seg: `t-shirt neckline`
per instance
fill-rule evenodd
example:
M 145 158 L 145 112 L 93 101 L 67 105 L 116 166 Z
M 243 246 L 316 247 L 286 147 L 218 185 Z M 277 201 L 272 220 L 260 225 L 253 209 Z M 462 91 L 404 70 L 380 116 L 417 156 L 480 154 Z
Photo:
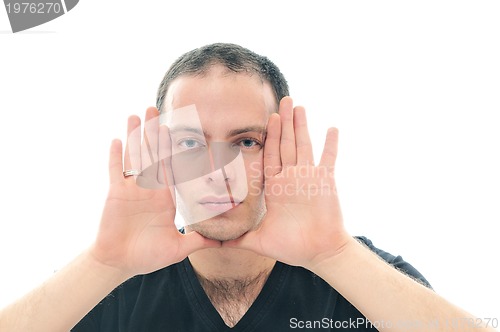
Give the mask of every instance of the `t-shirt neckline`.
M 227 331 L 250 332 L 260 323 L 271 310 L 269 308 L 274 302 L 281 290 L 288 271 L 287 265 L 277 261 L 257 298 L 237 324 L 232 328 L 227 326 L 218 312 L 211 302 L 200 283 L 188 258 L 182 262 L 181 279 L 188 299 L 193 305 L 194 310 L 199 314 L 201 320 L 205 322 L 211 329 L 219 331 Z

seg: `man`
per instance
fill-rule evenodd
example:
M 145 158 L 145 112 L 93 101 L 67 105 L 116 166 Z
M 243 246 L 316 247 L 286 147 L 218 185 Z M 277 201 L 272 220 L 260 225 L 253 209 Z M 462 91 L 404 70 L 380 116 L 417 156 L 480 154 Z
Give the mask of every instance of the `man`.
M 146 110 L 143 140 L 140 135 L 141 121 L 136 115 L 129 118 L 127 144 L 123 159 L 121 141 L 113 141 L 110 152 L 110 187 L 97 238 L 89 249 L 40 287 L 0 313 L 0 331 L 200 331 L 285 331 L 303 328 L 322 330 L 451 330 L 465 331 L 480 328 L 472 316 L 451 304 L 431 290 L 426 280 L 408 263 L 377 248 L 365 237 L 353 238 L 344 227 L 334 179 L 338 132 L 335 128 L 329 128 L 320 162 L 314 165 L 304 108 L 293 106 L 284 77 L 271 61 L 237 45 L 214 44 L 186 53 L 171 66 L 159 88 L 157 107 Z M 177 206 L 184 218 L 183 233 L 173 224 Z

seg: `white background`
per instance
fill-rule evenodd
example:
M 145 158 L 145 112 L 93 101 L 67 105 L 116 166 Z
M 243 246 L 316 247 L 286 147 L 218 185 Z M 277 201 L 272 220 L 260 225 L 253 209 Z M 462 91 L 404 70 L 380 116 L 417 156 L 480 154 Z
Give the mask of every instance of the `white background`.
M 83 0 L 63 17 L 22 33 L 12 35 L 5 10 L 0 7 L 0 177 L 0 308 L 51 276 L 93 241 L 107 190 L 107 156 L 110 140 L 125 137 L 126 117 L 154 105 L 157 86 L 171 62 L 187 50 L 213 42 L 235 42 L 269 57 L 281 68 L 290 83 L 292 96 L 307 109 L 318 161 L 327 127 L 336 126 L 341 130 L 337 177 L 345 221 L 352 235 L 366 235 L 380 248 L 402 256 L 425 275 L 438 293 L 479 317 L 500 317 L 498 270 L 499 266 L 500 180 L 500 3 L 496 1 L 364 1 L 348 2 L 264 1 L 240 2 L 228 1 L 97 1 Z

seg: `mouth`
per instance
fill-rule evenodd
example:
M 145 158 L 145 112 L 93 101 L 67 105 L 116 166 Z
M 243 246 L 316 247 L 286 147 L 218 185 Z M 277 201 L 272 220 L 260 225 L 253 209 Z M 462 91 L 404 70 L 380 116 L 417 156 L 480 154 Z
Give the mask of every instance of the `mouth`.
M 214 211 L 219 211 L 223 212 L 231 209 L 236 207 L 237 206 L 242 203 L 242 201 L 234 198 L 230 199 L 227 197 L 205 197 L 199 201 L 199 204 L 205 208 Z

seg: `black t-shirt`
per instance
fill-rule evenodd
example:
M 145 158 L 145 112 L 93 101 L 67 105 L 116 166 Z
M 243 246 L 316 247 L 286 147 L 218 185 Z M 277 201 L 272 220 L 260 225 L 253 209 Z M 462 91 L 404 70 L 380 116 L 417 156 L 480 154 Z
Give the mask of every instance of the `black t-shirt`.
M 373 325 L 352 305 L 324 280 L 304 268 L 290 266 L 280 262 L 276 263 L 261 292 L 252 305 L 235 327 L 231 328 L 227 327 L 201 286 L 187 257 L 185 260 L 150 274 L 137 276 L 130 279 L 114 290 L 71 330 L 75 332 L 154 332 L 158 331 L 177 332 L 208 332 L 233 331 L 246 332 L 310 330 L 327 331 L 340 329 L 346 331 L 376 331 Z M 423 276 L 413 267 L 399 256 L 394 256 L 373 246 L 372 242 L 364 237 L 356 237 L 383 259 L 396 268 L 430 286 Z

